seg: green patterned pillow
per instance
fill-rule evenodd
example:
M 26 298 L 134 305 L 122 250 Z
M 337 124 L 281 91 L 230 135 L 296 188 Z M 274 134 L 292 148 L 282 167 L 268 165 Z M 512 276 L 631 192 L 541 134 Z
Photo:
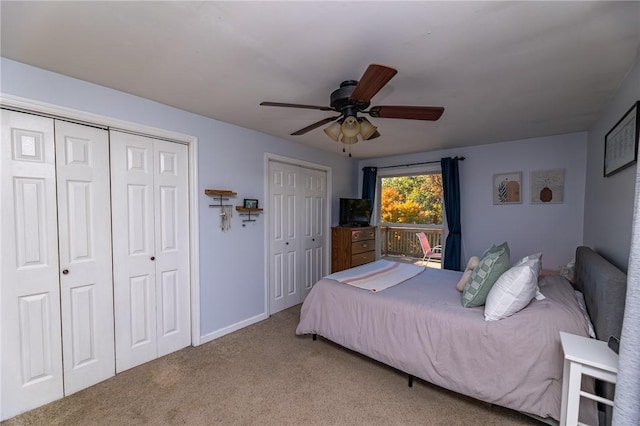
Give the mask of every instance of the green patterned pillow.
M 483 253 L 482 257 L 486 256 L 487 254 L 495 252 L 499 252 L 502 249 L 504 249 L 506 253 L 507 258 L 510 258 L 510 252 L 507 241 L 502 243 L 502 244 L 498 245 L 492 244 L 492 246 Z
M 463 306 L 468 307 L 475 307 L 484 305 L 488 294 L 494 284 L 501 275 L 510 268 L 510 264 L 508 248 L 502 247 L 498 248 L 492 247 L 482 259 L 473 271 L 463 292 L 462 299 Z

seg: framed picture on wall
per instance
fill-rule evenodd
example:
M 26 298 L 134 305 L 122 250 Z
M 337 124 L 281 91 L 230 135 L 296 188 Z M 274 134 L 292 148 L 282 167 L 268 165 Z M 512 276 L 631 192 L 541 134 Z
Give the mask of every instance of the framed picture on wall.
M 522 172 L 511 172 L 493 175 L 493 204 L 497 205 L 508 204 L 518 204 L 522 202 L 521 194 L 522 192 Z
M 564 169 L 555 169 L 553 170 L 532 171 L 530 175 L 530 183 L 531 187 L 530 196 L 530 204 L 552 204 L 563 203 L 564 199 Z
M 638 141 L 640 126 L 640 122 L 638 119 L 638 112 L 640 108 L 640 101 L 637 101 L 633 107 L 623 116 L 605 136 L 604 175 L 604 177 L 608 177 L 636 163 L 638 151 Z
M 247 209 L 254 209 L 258 208 L 258 200 L 256 199 L 244 199 L 243 207 Z

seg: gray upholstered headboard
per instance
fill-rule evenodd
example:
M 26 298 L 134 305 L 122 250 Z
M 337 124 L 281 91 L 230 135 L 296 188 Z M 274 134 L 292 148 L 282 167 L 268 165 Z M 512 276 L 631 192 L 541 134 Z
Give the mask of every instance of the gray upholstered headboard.
M 595 330 L 596 335 L 599 340 L 608 341 L 610 336 L 620 337 L 622 326 L 626 294 L 626 284 L 627 278 L 625 274 L 589 247 L 582 246 L 577 248 L 576 253 L 575 288 L 584 294 L 587 309 Z M 614 385 L 596 381 L 596 393 L 609 399 L 614 399 Z M 600 406 L 599 425 L 611 425 L 612 409 L 608 406 Z
M 621 333 L 626 294 L 626 284 L 627 278 L 625 274 L 589 247 L 582 246 L 577 248 L 576 253 L 575 288 L 584 294 L 587 310 L 594 326 L 596 335 L 599 340 L 607 341 L 611 335 L 619 337 Z

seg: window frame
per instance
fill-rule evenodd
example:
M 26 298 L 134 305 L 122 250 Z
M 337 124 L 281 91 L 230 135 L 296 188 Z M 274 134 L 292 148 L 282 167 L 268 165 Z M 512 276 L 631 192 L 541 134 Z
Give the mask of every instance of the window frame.
M 441 242 L 442 240 L 442 253 L 445 253 L 446 245 L 446 241 L 448 234 L 448 226 L 446 218 L 446 208 L 443 198 L 443 216 L 441 225 L 433 224 L 429 225 L 423 224 L 398 224 L 390 222 L 380 222 L 381 212 L 381 197 L 382 179 L 385 178 L 400 176 L 407 176 L 436 173 L 442 174 L 442 170 L 439 163 L 435 163 L 430 165 L 423 165 L 404 168 L 405 169 L 394 168 L 378 170 L 376 178 L 375 198 L 372 215 L 371 223 L 375 224 L 377 231 L 377 240 L 380 241 L 380 227 L 386 227 L 429 228 L 440 228 L 442 233 Z M 381 255 L 379 243 L 377 246 L 377 256 Z
M 379 170 L 376 179 L 375 201 L 372 221 L 378 226 L 410 227 L 415 228 L 441 228 L 443 232 L 443 240 L 445 237 L 444 233 L 447 228 L 446 223 L 446 216 L 444 200 L 442 200 L 443 212 L 442 224 L 406 224 L 390 222 L 381 222 L 381 199 L 382 179 L 386 178 L 412 176 L 431 174 L 443 174 L 440 165 L 429 165 L 404 169 L 400 172 L 391 170 Z

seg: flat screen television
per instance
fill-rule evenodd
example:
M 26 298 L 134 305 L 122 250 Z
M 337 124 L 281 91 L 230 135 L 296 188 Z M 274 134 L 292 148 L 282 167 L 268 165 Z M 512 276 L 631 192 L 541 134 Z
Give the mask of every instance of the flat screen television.
M 368 199 L 340 198 L 340 211 L 339 226 L 369 226 L 371 215 L 371 201 Z

